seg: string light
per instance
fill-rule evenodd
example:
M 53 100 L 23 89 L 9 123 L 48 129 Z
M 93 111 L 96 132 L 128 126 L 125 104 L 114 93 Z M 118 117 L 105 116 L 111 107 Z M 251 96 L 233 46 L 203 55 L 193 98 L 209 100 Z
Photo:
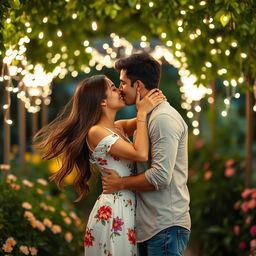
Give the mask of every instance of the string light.
M 96 21 L 93 21 L 91 24 L 92 30 L 96 31 L 98 28 Z

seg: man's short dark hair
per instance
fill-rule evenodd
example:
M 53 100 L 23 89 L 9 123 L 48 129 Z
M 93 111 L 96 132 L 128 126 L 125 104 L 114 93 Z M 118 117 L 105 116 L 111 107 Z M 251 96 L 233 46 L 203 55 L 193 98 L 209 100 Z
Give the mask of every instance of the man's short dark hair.
M 154 88 L 158 88 L 159 86 L 160 79 L 161 75 L 161 70 L 160 65 L 153 57 L 146 53 L 140 53 L 136 54 L 133 54 L 130 56 L 126 58 L 122 58 L 118 60 L 115 64 L 115 69 L 120 72 L 122 70 L 126 70 L 126 76 L 132 81 L 131 87 L 135 81 L 139 80 L 144 83 L 146 89 L 150 90 Z

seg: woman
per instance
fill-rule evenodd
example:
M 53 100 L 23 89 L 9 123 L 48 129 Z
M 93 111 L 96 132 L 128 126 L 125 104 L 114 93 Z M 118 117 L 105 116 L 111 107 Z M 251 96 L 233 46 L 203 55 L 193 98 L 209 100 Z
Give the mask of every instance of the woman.
M 109 79 L 102 74 L 83 80 L 77 88 L 71 101 L 63 111 L 61 115 L 48 125 L 40 130 L 35 137 L 36 147 L 44 151 L 43 159 L 50 159 L 56 157 L 61 157 L 62 161 L 62 167 L 50 178 L 56 182 L 57 186 L 61 189 L 64 178 L 71 173 L 74 168 L 77 170 L 77 175 L 74 181 L 74 188 L 79 195 L 77 201 L 81 200 L 89 191 L 88 183 L 91 176 L 90 163 L 100 167 L 106 167 L 118 170 L 120 176 L 125 176 L 132 175 L 133 169 L 133 161 L 147 161 L 149 147 L 146 117 L 147 113 L 164 100 L 164 96 L 155 89 L 151 90 L 141 101 L 139 91 L 137 94 L 137 119 L 115 121 L 116 112 L 125 106 L 122 96 L 119 91 Z M 108 255 L 117 256 L 121 254 L 126 255 L 136 255 L 135 230 L 134 220 L 135 208 L 135 200 L 133 192 L 127 191 L 120 191 L 120 192 L 108 195 L 104 194 L 100 195 L 89 217 L 84 243 L 85 243 L 85 256 L 95 256 Z M 135 129 L 137 134 L 134 143 L 130 142 L 127 135 L 131 135 Z M 71 112 L 69 113 L 68 109 L 71 105 Z

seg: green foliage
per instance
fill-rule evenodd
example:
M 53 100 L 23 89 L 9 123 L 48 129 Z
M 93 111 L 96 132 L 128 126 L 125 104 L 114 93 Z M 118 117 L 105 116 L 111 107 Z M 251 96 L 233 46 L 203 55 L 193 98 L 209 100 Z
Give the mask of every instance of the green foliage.
M 197 74 L 198 79 L 197 84 L 206 84 L 217 76 L 217 70 L 224 68 L 229 71 L 221 77 L 225 79 L 239 78 L 242 74 L 247 75 L 250 70 L 255 70 L 256 63 L 255 52 L 256 39 L 254 35 L 256 30 L 256 2 L 252 0 L 241 1 L 237 0 L 227 1 L 204 1 L 191 2 L 187 0 L 179 1 L 171 1 L 161 0 L 153 2 L 153 6 L 149 6 L 150 1 L 146 0 L 137 1 L 111 0 L 80 1 L 76 0 L 69 1 L 61 0 L 21 0 L 5 0 L 0 2 L 0 36 L 4 39 L 0 41 L 0 47 L 4 49 L 17 44 L 19 38 L 27 35 L 31 40 L 28 45 L 28 59 L 34 64 L 40 62 L 44 64 L 47 70 L 53 70 L 60 62 L 49 64 L 46 56 L 49 51 L 53 56 L 61 52 L 62 46 L 67 46 L 67 62 L 71 62 L 75 69 L 80 69 L 82 64 L 87 65 L 90 58 L 84 51 L 83 41 L 89 39 L 92 43 L 94 39 L 108 37 L 110 33 L 114 32 L 131 40 L 140 40 L 141 35 L 146 35 L 149 39 L 153 37 L 161 37 L 162 32 L 166 33 L 166 38 L 162 39 L 164 44 L 169 40 L 173 41 L 172 50 L 177 52 L 176 43 L 181 43 L 181 51 L 186 55 L 186 62 L 191 73 Z M 98 31 L 91 31 L 91 21 L 96 21 L 98 25 Z M 26 22 L 29 22 L 32 29 L 31 33 L 27 32 Z M 53 41 L 53 47 L 49 49 L 46 45 L 49 40 Z M 59 39 L 56 34 L 59 29 L 63 32 L 63 36 Z M 182 21 L 182 32 L 178 30 L 178 20 Z M 205 68 L 206 62 L 212 62 L 212 68 Z M 44 32 L 44 38 L 38 39 L 39 32 Z M 81 54 L 74 57 L 74 50 L 79 50 Z M 248 57 L 243 59 L 240 53 L 246 53 Z M 238 47 L 232 47 L 231 42 L 236 42 Z M 48 16 L 48 22 L 44 23 L 43 18 Z M 211 54 L 211 49 L 216 49 L 217 53 Z M 135 8 L 137 3 L 141 5 L 140 9 Z M 11 23 L 6 22 L 6 18 L 11 18 Z M 72 14 L 77 14 L 77 18 L 72 18 Z M 203 73 L 207 78 L 199 78 Z M 229 55 L 224 54 L 226 50 L 230 51 Z M 195 35 L 194 39 L 190 39 L 190 35 Z M 216 40 L 221 36 L 221 41 Z M 209 43 L 210 38 L 214 41 Z M 210 24 L 214 26 L 210 29 Z
M 81 255 L 83 251 L 83 238 L 84 230 L 82 222 L 64 194 L 54 194 L 52 188 L 45 179 L 38 178 L 38 174 L 31 178 L 30 180 L 19 178 L 12 174 L 4 175 L 2 173 L 0 183 L 0 248 L 0 255 L 4 254 L 8 248 L 4 247 L 4 245 L 10 248 L 7 238 L 13 237 L 17 244 L 12 247 L 11 255 L 21 255 L 20 246 L 27 246 L 23 250 L 30 248 L 34 248 L 38 251 L 37 255 Z M 34 173 L 38 170 L 34 164 Z

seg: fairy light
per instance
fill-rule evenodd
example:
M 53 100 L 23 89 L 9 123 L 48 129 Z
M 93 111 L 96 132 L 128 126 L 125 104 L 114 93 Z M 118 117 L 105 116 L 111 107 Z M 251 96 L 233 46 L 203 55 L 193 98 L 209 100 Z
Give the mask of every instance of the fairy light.
M 161 36 L 163 39 L 166 38 L 167 34 L 164 32 L 160 34 L 162 35 Z
M 194 34 L 190 34 L 189 37 L 192 41 L 193 40 L 195 39 L 195 35 Z
M 200 4 L 202 6 L 206 5 L 206 1 L 201 1 Z
M 178 27 L 178 31 L 181 33 L 185 30 L 181 27 Z
M 166 42 L 167 47 L 168 46 L 169 47 L 173 45 L 173 42 L 169 40 Z
M 186 15 L 186 11 L 185 10 L 181 10 L 180 13 L 182 15 Z
M 238 80 L 238 81 L 241 85 L 244 81 L 244 78 L 243 77 L 239 77 Z
M 7 18 L 6 21 L 7 23 L 11 23 L 11 19 L 9 18 Z
M 230 50 L 225 50 L 225 55 L 228 56 L 230 55 Z
M 222 40 L 222 37 L 220 36 L 219 35 L 216 39 L 216 40 L 219 44 Z
M 141 41 L 146 41 L 147 39 L 148 38 L 144 35 L 141 36 Z
M 177 24 L 179 27 L 182 26 L 183 22 L 182 18 L 181 20 L 180 18 L 177 22 Z
M 38 36 L 40 38 L 38 39 L 43 39 L 44 35 L 43 31 L 42 33 L 41 31 Z
M 60 30 L 57 31 L 57 36 L 60 37 L 62 37 L 62 31 Z
M 216 28 L 215 27 L 215 25 L 213 24 L 209 24 L 209 28 L 212 29 Z
M 47 44 L 48 47 L 52 47 L 53 46 L 53 42 L 52 41 L 48 41 Z
M 205 61 L 205 65 L 207 68 L 211 68 L 212 67 L 212 63 L 208 61 L 206 63 Z
M 232 47 L 235 48 L 237 47 L 237 42 L 233 41 L 231 44 Z
M 201 35 L 201 31 L 198 27 L 196 30 L 196 33 L 199 37 Z
M 232 87 L 236 87 L 237 85 L 237 81 L 234 79 L 232 79 L 231 82 L 230 82 Z
M 77 13 L 73 13 L 72 15 L 72 19 L 75 19 L 73 20 L 77 19 L 78 16 Z
M 149 2 L 149 6 L 151 9 L 154 5 L 154 4 L 151 0 L 151 2 Z
M 229 86 L 229 82 L 226 80 L 223 81 L 224 86 L 227 86 L 225 87 Z
M 228 116 L 227 115 L 227 111 L 225 110 L 221 112 L 221 115 L 224 117 Z
M 137 9 L 135 10 L 140 10 L 141 8 L 141 4 L 139 3 L 137 3 L 135 7 Z
M 240 93 L 235 93 L 234 97 L 237 99 L 240 98 Z
M 89 46 L 89 41 L 87 40 L 86 39 L 83 43 L 83 44 L 85 47 Z
M 240 56 L 245 59 L 246 57 L 247 59 L 247 54 L 245 53 L 241 53 Z
M 216 49 L 212 49 L 210 52 L 211 55 L 215 55 L 217 52 L 217 50 Z
M 193 129 L 193 134 L 197 136 L 197 134 L 198 136 L 200 132 L 199 129 L 195 128 L 197 129 Z
M 192 126 L 194 127 L 198 127 L 199 126 L 199 122 L 195 120 L 192 122 Z
M 96 21 L 93 21 L 91 24 L 92 30 L 95 31 L 99 28 L 98 27 Z
M 43 23 L 47 23 L 48 21 L 48 17 L 46 15 L 43 19 Z

